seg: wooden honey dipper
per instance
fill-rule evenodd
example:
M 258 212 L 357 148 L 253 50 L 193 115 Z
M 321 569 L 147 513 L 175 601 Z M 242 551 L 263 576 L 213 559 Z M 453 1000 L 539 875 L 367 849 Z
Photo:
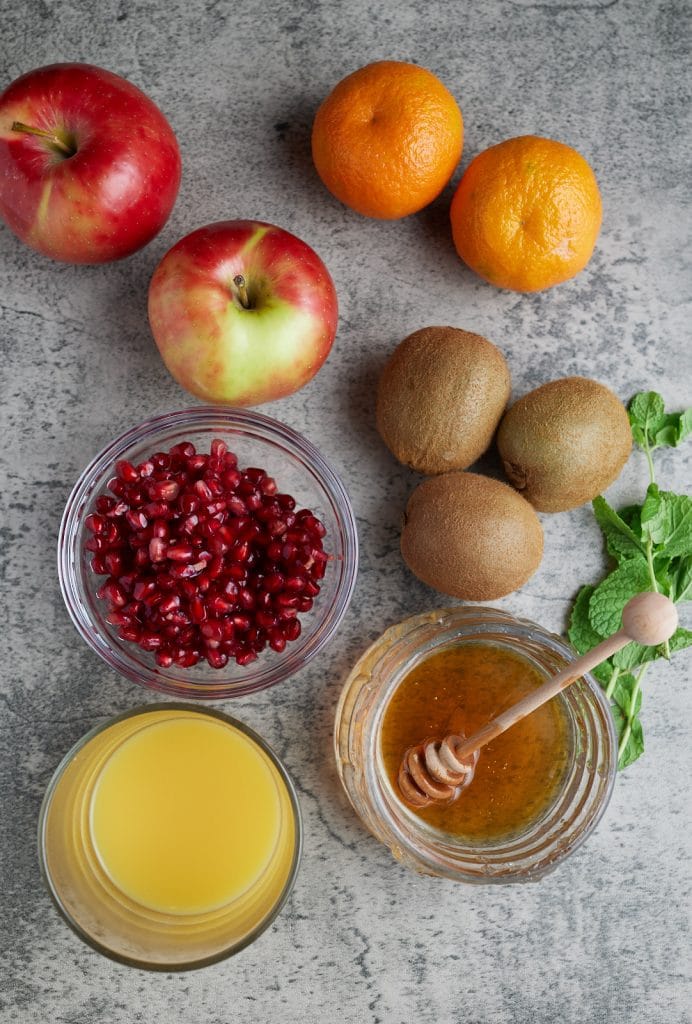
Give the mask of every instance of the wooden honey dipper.
M 638 593 L 627 603 L 622 614 L 622 628 L 590 651 L 577 659 L 468 738 L 458 735 L 448 735 L 441 741 L 432 740 L 409 748 L 404 755 L 398 776 L 399 789 L 405 800 L 412 806 L 424 807 L 434 802 L 452 802 L 472 780 L 481 748 L 554 697 L 573 682 L 624 647 L 627 643 L 634 641 L 644 646 L 655 646 L 669 640 L 678 625 L 677 611 L 673 602 L 659 592 Z

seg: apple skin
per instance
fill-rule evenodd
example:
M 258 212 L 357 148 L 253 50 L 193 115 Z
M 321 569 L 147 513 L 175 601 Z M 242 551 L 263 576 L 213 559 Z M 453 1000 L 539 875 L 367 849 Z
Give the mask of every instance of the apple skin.
M 0 96 L 0 216 L 23 242 L 45 255 L 64 262 L 96 264 L 126 257 L 148 243 L 164 225 L 174 204 L 180 183 L 181 163 L 177 140 L 165 117 L 145 94 L 121 77 L 92 65 L 69 63 L 42 67 L 17 78 Z M 11 130 L 14 121 L 51 132 L 76 149 L 74 156 L 63 155 L 46 138 Z
M 337 330 L 338 308 L 335 286 L 323 262 L 307 244 L 281 228 L 258 221 L 239 220 L 213 223 L 185 236 L 164 257 L 153 275 L 149 290 L 149 318 L 154 337 L 166 367 L 181 386 L 206 402 L 240 406 L 254 405 L 289 395 L 305 385 L 318 371 L 328 355 Z M 245 309 L 233 280 L 239 275 L 245 280 L 250 307 Z

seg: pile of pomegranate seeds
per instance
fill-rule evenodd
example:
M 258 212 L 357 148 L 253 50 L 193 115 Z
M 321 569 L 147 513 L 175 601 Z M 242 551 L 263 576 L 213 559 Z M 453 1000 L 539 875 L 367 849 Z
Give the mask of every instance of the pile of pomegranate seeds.
M 115 463 L 116 477 L 107 485 L 113 496 L 101 494 L 84 522 L 91 535 L 85 545 L 94 555 L 90 566 L 96 574 L 109 576 L 97 593 L 108 605 L 107 621 L 118 628 L 119 637 L 153 653 L 160 667 L 191 667 L 204 658 L 213 668 L 223 668 L 232 657 L 241 667 L 253 661 L 267 645 L 279 653 L 302 632 L 298 615 L 311 609 L 328 561 L 322 542 L 326 531 L 322 523 L 307 509 L 295 511 L 295 498 L 277 492 L 276 481 L 259 468 L 238 469 L 237 459 L 222 440 L 212 440 L 210 454 L 199 454 L 190 442 L 179 443 L 166 452 L 157 452 L 137 466 L 125 460 Z

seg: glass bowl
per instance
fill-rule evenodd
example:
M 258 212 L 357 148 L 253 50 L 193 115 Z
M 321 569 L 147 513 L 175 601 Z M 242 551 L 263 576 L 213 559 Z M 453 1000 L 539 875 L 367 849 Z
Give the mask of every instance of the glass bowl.
M 69 613 L 79 633 L 109 666 L 136 683 L 172 696 L 202 699 L 224 699 L 251 693 L 272 686 L 298 671 L 325 646 L 335 632 L 350 602 L 357 572 L 358 550 L 356 526 L 350 501 L 341 481 L 312 443 L 282 423 L 255 412 L 218 407 L 199 407 L 158 416 L 125 432 L 101 451 L 84 470 L 69 498 L 62 518 L 58 546 L 58 570 L 61 589 Z M 221 438 L 238 457 L 239 467 L 260 466 L 276 479 L 280 491 L 294 495 L 298 505 L 310 508 L 326 527 L 324 546 L 330 557 L 320 591 L 310 612 L 301 615 L 302 633 L 280 653 L 267 649 L 251 665 L 239 667 L 232 658 L 223 669 L 214 669 L 203 661 L 190 668 L 159 668 L 153 655 L 118 637 L 116 628 L 106 622 L 107 604 L 95 596 L 105 577 L 93 574 L 84 544 L 89 535 L 84 522 L 99 495 L 106 492 L 117 460 L 126 459 L 137 464 L 156 451 L 166 450 L 183 441 L 191 441 L 201 452 L 208 452 L 211 439 Z
M 236 954 L 257 939 L 271 925 L 287 901 L 296 879 L 302 851 L 302 823 L 295 787 L 282 762 L 261 737 L 243 723 L 216 710 L 176 701 L 135 708 L 92 729 L 73 746 L 58 766 L 48 786 L 38 819 L 38 858 L 43 879 L 57 909 L 76 934 L 96 951 L 127 965 L 158 971 L 182 971 L 205 966 Z M 239 892 L 229 901 L 212 909 L 181 912 L 153 908 L 137 901 L 113 882 L 100 857 L 92 829 L 94 799 L 102 772 L 127 743 L 161 721 L 193 717 L 221 723 L 247 738 L 272 774 L 278 798 L 279 827 L 272 857 L 246 890 Z
M 461 643 L 481 642 L 502 647 L 525 658 L 545 679 L 575 659 L 575 654 L 564 641 L 535 624 L 490 607 L 459 606 L 414 616 L 387 630 L 359 659 L 346 681 L 336 711 L 334 740 L 338 774 L 354 809 L 374 836 L 386 845 L 397 860 L 418 872 L 470 883 L 506 883 L 538 880 L 576 850 L 598 824 L 611 796 L 617 766 L 617 742 L 608 702 L 596 681 L 588 673 L 558 695 L 568 723 L 569 746 L 565 773 L 552 803 L 517 834 L 483 843 L 472 843 L 429 826 L 404 803 L 390 783 L 382 761 L 380 737 L 385 708 L 400 683 L 411 670 L 433 652 Z

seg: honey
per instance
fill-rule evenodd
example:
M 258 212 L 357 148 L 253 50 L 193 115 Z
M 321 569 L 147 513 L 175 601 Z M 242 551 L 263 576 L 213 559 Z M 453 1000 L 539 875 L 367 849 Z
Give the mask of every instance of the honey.
M 468 736 L 544 682 L 546 677 L 524 657 L 498 644 L 468 641 L 444 648 L 424 659 L 405 676 L 386 706 L 381 727 L 380 750 L 384 768 L 394 792 L 398 794 L 397 778 L 404 752 L 411 746 L 457 732 Z M 453 803 L 410 810 L 435 829 L 476 845 L 503 840 L 518 834 L 548 810 L 561 790 L 571 759 L 572 730 L 562 701 L 558 696 L 482 748 L 473 781 Z

